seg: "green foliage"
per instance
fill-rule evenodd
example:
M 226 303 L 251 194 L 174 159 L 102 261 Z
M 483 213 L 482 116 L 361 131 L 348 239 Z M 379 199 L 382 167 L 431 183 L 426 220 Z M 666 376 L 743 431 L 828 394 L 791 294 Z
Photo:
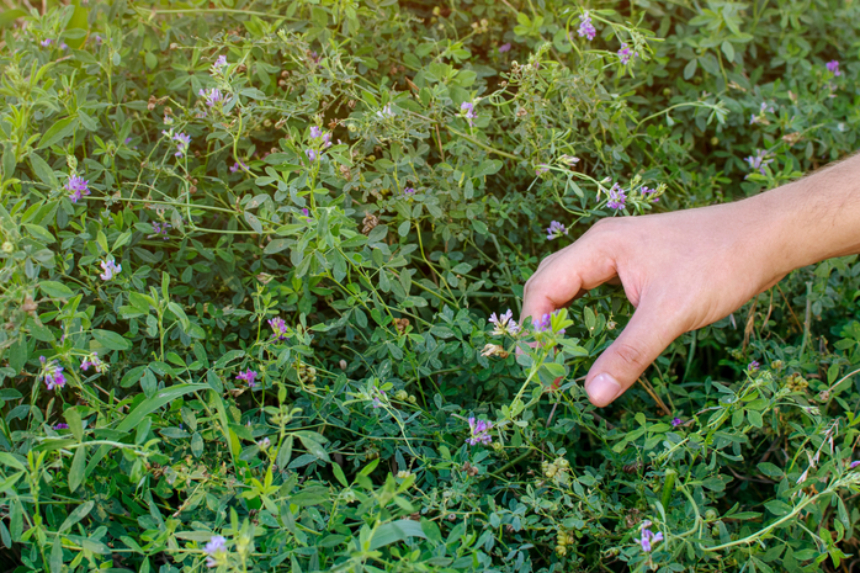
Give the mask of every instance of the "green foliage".
M 761 192 L 855 150 L 860 118 L 856 110 L 860 6 L 839 2 L 607 2 L 588 11 L 598 33 L 592 42 L 577 33 L 585 8 L 551 0 L 453 3 L 274 0 L 152 3 L 92 1 L 0 15 L 5 44 L 0 52 L 0 410 L 0 544 L 5 571 L 198 571 L 208 563 L 223 571 L 776 571 L 839 569 L 855 544 L 859 472 L 849 468 L 858 433 L 860 326 L 855 317 L 860 265 L 853 256 L 798 271 L 735 315 L 676 341 L 633 389 L 607 411 L 595 411 L 581 387 L 582 376 L 632 313 L 619 288 L 601 287 L 553 316 L 547 329 L 492 327 L 487 317 L 521 309 L 522 286 L 541 259 L 603 218 L 702 205 Z M 648 552 L 639 543 L 647 523 L 664 537 Z M 622 210 L 609 205 L 616 182 L 627 194 Z M 550 241 L 545 231 L 554 220 L 568 232 Z M 77 199 L 73 175 L 89 182 Z M 824 64 L 841 59 L 839 77 Z M 636 54 L 624 64 L 622 43 Z

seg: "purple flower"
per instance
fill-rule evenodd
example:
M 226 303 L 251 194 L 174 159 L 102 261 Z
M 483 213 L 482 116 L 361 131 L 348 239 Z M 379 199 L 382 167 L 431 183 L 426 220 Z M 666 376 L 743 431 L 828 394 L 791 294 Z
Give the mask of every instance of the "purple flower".
M 474 104 L 470 102 L 463 102 L 460 109 L 465 112 L 464 117 L 467 119 L 470 126 L 473 126 L 474 124 L 473 120 L 477 117 L 474 112 Z
M 52 45 L 53 41 L 52 39 L 48 38 L 40 42 L 40 44 L 42 47 L 46 48 Z
M 562 224 L 558 222 L 553 220 L 550 225 L 546 230 L 547 234 L 547 239 L 552 240 L 556 238 L 559 238 L 563 235 L 567 235 L 569 230 Z
M 636 540 L 641 544 L 643 551 L 649 552 L 653 549 L 651 545 L 663 540 L 663 534 L 659 532 L 655 534 L 648 528 L 650 526 L 650 522 L 646 520 L 646 525 L 641 532 L 641 538 Z
M 69 198 L 74 204 L 83 197 L 81 196 L 87 196 L 91 194 L 88 188 L 88 181 L 77 175 L 74 174 L 69 176 L 68 180 L 64 186 L 66 190 L 71 192 Z
M 837 77 L 843 75 L 839 69 L 839 61 L 835 60 L 831 61 L 826 63 L 827 70 L 833 73 L 833 75 Z
M 580 25 L 578 31 L 578 35 L 581 37 L 586 37 L 590 41 L 594 39 L 596 35 L 596 30 L 593 25 L 592 20 L 587 10 L 583 14 L 580 18 Z
M 53 426 L 54 431 L 55 430 L 65 430 L 69 429 L 69 428 L 68 424 L 64 423 L 59 423 Z
M 625 207 L 627 197 L 625 192 L 618 183 L 614 183 L 608 194 L 608 198 L 607 207 L 614 209 L 619 210 Z
M 155 234 L 151 236 L 161 236 L 163 240 L 168 240 L 168 233 L 171 226 L 169 223 L 152 222 L 152 224 Z
M 226 553 L 226 539 L 221 535 L 211 537 L 209 542 L 204 547 L 204 551 L 208 556 L 206 560 L 206 564 L 208 568 L 218 567 L 219 563 L 219 559 L 222 554 Z
M 275 338 L 280 341 L 286 340 L 288 338 L 287 331 L 288 333 L 288 328 L 284 320 L 279 317 L 267 320 L 269 325 L 270 325 L 274 332 L 273 338 Z
M 647 196 L 656 193 L 657 189 L 653 188 L 650 188 L 646 186 L 642 186 L 640 190 L 643 196 L 643 198 L 647 198 Z M 655 203 L 659 201 L 659 197 L 654 197 L 651 201 Z
M 177 151 L 174 155 L 177 157 L 183 157 L 187 151 L 191 141 L 191 137 L 184 133 L 180 133 L 173 136 L 172 139 L 177 142 Z
M 331 140 L 331 133 L 325 133 L 322 135 L 323 147 L 323 148 L 327 148 L 331 146 L 332 144 L 330 140 Z
M 239 162 L 234 162 L 233 166 L 230 167 L 229 170 L 231 173 L 235 173 L 241 168 L 247 169 L 249 167 L 242 161 L 237 161 Z
M 532 324 L 536 333 L 545 332 L 552 332 L 552 327 L 551 323 L 552 315 L 555 315 L 557 311 L 550 314 L 545 314 L 539 319 L 533 319 Z M 557 334 L 565 334 L 565 329 L 560 329 Z
M 68 49 L 68 48 L 67 44 L 63 41 L 61 40 L 58 45 L 59 49 L 63 50 L 64 51 Z
M 310 131 L 310 137 L 314 139 L 321 137 L 322 134 L 322 130 L 317 126 L 311 126 Z
M 302 208 L 301 211 L 302 215 L 306 217 L 310 217 L 309 209 L 307 208 Z
M 122 268 L 121 265 L 117 265 L 113 259 L 105 261 L 101 261 L 100 265 L 104 272 L 99 275 L 102 280 L 107 281 L 112 279 L 116 275 L 121 272 Z
M 849 469 L 853 469 L 859 466 L 860 466 L 860 460 L 859 460 L 851 462 Z
M 516 321 L 512 318 L 512 312 L 509 308 L 506 312 L 498 316 L 494 312 L 487 321 L 495 327 L 492 333 L 495 336 L 501 336 L 507 334 L 514 335 L 520 331 L 520 327 Z
M 212 67 L 214 71 L 220 71 L 220 67 L 221 68 L 228 65 L 227 59 L 225 55 L 220 55 L 214 63 Z
M 255 379 L 259 373 L 250 369 L 249 369 L 244 372 L 240 372 L 236 377 L 236 379 L 246 382 L 248 386 L 252 388 L 256 386 Z
M 305 153 L 312 164 L 317 159 L 318 155 L 316 151 L 312 149 L 307 149 L 306 148 Z
M 93 352 L 90 356 L 87 357 L 82 361 L 80 369 L 85 372 L 89 370 L 92 366 L 97 373 L 101 373 L 107 369 L 107 365 L 99 358 L 97 352 Z
M 751 372 L 755 372 L 759 370 L 760 366 L 759 362 L 755 360 L 753 360 L 753 361 L 749 363 L 747 367 L 747 371 Z
M 544 163 L 540 163 L 536 169 L 536 173 L 537 175 L 541 175 L 548 172 L 550 168 Z
M 505 53 L 511 50 L 512 46 L 512 44 L 510 43 L 506 43 L 499 46 L 498 51 L 500 53 Z
M 100 46 L 102 44 L 103 40 L 103 38 L 98 34 L 94 34 L 93 38 L 96 44 Z
M 773 162 L 773 159 L 766 159 L 768 155 L 768 151 L 757 149 L 755 156 L 748 156 L 745 160 L 752 169 L 758 169 L 760 173 L 764 176 L 766 175 L 765 166 Z
M 493 440 L 489 433 L 493 426 L 492 423 L 482 420 L 477 420 L 473 417 L 468 418 L 471 435 L 466 441 L 470 445 L 474 446 L 480 443 L 484 444 L 488 444 Z
M 621 46 L 617 53 L 620 59 L 622 65 L 627 65 L 632 57 L 638 56 L 638 52 L 634 52 L 630 49 L 626 43 L 622 43 Z
M 43 375 L 44 381 L 48 390 L 62 389 L 66 385 L 66 380 L 63 372 L 64 368 L 60 365 L 56 359 L 48 363 L 45 361 L 44 357 L 39 357 L 43 365 Z
M 386 391 L 377 388 L 373 388 L 373 390 L 377 395 L 373 399 L 372 408 L 377 409 L 382 407 L 382 401 L 386 396 Z
M 680 418 L 676 417 L 675 416 L 671 422 L 672 427 L 677 427 L 683 424 L 683 422 Z
M 212 88 L 208 90 L 200 89 L 198 94 L 206 99 L 206 104 L 208 107 L 212 107 L 216 104 L 223 101 L 223 94 L 218 88 Z
M 415 189 L 411 187 L 407 187 L 403 189 L 403 193 L 408 196 L 412 196 L 416 193 Z

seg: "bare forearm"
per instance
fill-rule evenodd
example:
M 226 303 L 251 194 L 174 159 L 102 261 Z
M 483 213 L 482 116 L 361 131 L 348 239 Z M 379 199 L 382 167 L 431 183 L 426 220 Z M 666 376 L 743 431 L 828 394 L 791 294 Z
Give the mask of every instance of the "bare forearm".
M 771 255 L 780 274 L 833 257 L 860 253 L 860 153 L 804 178 L 741 203 L 747 203 L 761 218 L 762 236 L 771 242 L 772 250 Z

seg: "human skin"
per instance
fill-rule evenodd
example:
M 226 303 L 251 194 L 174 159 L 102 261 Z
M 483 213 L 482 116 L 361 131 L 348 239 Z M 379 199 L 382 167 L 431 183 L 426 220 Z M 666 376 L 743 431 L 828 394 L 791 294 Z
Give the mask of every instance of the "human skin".
M 802 179 L 744 200 L 694 209 L 635 217 L 606 218 L 593 225 L 579 240 L 544 259 L 525 286 L 522 321 L 548 314 L 603 283 L 620 281 L 628 299 L 636 309 L 630 321 L 611 346 L 604 351 L 593 364 L 584 382 L 590 401 L 598 407 L 607 406 L 627 390 L 672 341 L 685 332 L 699 329 L 729 315 L 756 295 L 772 287 L 793 270 L 832 257 L 860 253 L 860 154 L 821 170 Z

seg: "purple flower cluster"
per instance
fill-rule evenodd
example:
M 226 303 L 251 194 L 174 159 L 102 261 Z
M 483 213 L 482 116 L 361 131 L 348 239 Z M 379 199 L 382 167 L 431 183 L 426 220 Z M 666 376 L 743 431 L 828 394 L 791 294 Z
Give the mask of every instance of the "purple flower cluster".
M 760 364 L 758 361 L 754 360 L 753 361 L 749 363 L 747 367 L 747 371 L 751 372 L 755 372 L 759 370 L 760 368 Z
M 44 356 L 40 356 L 40 361 L 43 366 L 43 378 L 48 390 L 62 389 L 66 385 L 66 380 L 63 371 L 64 369 L 57 360 L 53 360 L 49 364 Z
M 473 446 L 480 444 L 491 444 L 492 438 L 489 433 L 493 426 L 492 423 L 482 420 L 477 420 L 473 417 L 469 417 L 468 420 L 471 436 L 465 441 L 469 444 Z
M 618 210 L 625 208 L 627 197 L 625 192 L 617 182 L 610 189 L 608 193 L 608 198 L 607 207 Z
M 836 77 L 843 75 L 839 68 L 840 63 L 836 60 L 831 61 L 826 63 L 827 70 L 831 72 Z
M 91 366 L 97 373 L 101 373 L 107 369 L 107 365 L 99 358 L 97 352 L 93 352 L 92 354 L 84 359 L 81 364 L 80 369 L 85 372 L 89 370 Z
M 416 191 L 413 187 L 405 187 L 403 190 L 404 195 L 408 196 L 412 196 L 415 195 Z
M 859 466 L 860 466 L 860 460 L 856 460 L 858 461 L 854 461 L 849 465 L 849 469 L 853 469 Z
M 116 263 L 112 258 L 111 260 L 101 261 L 100 266 L 104 272 L 99 275 L 102 280 L 106 281 L 111 280 L 115 276 L 120 273 L 122 269 L 121 265 L 116 264 Z
M 680 418 L 676 417 L 675 416 L 671 422 L 672 427 L 677 427 L 683 424 L 683 422 Z
M 156 221 L 151 223 L 155 234 L 152 236 L 161 236 L 163 240 L 167 240 L 170 227 L 172 226 L 168 223 L 160 223 Z
M 302 216 L 306 217 L 310 217 L 310 213 L 308 208 L 302 208 L 301 211 Z
M 647 198 L 650 195 L 656 193 L 657 189 L 653 188 L 650 188 L 646 186 L 642 186 L 640 190 L 643 198 Z M 659 202 L 659 197 L 654 197 L 652 200 L 653 203 Z
M 239 162 L 234 162 L 234 164 L 228 169 L 232 173 L 236 173 L 241 168 L 248 169 L 248 166 L 242 161 L 237 161 Z
M 500 53 L 505 53 L 510 51 L 512 47 L 512 43 L 506 43 L 499 46 L 498 51 Z
M 621 46 L 617 53 L 620 59 L 622 65 L 627 65 L 632 58 L 638 56 L 638 52 L 635 52 L 630 49 L 626 43 L 622 43 Z
M 268 320 L 268 324 L 270 325 L 274 332 L 273 338 L 275 338 L 280 341 L 286 340 L 288 338 L 287 331 L 288 333 L 288 328 L 284 320 L 278 317 Z
M 258 373 L 252 369 L 248 369 L 244 372 L 240 371 L 238 375 L 237 373 L 236 379 L 246 382 L 248 386 L 252 388 L 256 386 L 255 378 L 257 377 Z
M 506 312 L 498 316 L 494 312 L 487 321 L 494 326 L 493 335 L 498 336 L 507 334 L 516 335 L 520 330 L 520 325 L 512 318 L 512 312 L 509 308 Z
M 306 154 L 310 162 L 312 163 L 317 160 L 318 155 L 316 151 L 310 148 L 305 150 L 305 154 Z
M 212 73 L 220 72 L 222 68 L 228 65 L 227 59 L 225 55 L 220 55 L 216 60 L 212 66 Z
M 461 111 L 465 112 L 464 116 L 467 120 L 470 126 L 474 126 L 474 122 L 473 120 L 477 117 L 474 111 L 474 104 L 471 102 L 463 102 L 460 107 Z
M 765 166 L 766 166 L 774 161 L 773 159 L 767 159 L 768 155 L 768 152 L 764 150 L 758 149 L 755 155 L 748 156 L 745 160 L 752 169 L 758 169 L 763 176 L 766 175 Z
M 206 560 L 206 564 L 208 568 L 213 568 L 219 566 L 219 559 L 226 551 L 226 539 L 221 535 L 211 537 L 209 542 L 204 547 L 204 551 L 208 556 Z
M 557 221 L 553 220 L 550 225 L 546 230 L 547 234 L 547 239 L 552 240 L 568 234 L 569 230 L 561 223 Z
M 50 38 L 46 38 L 39 43 L 43 48 L 47 48 L 54 44 L 54 40 Z M 67 45 L 64 41 L 60 40 L 58 43 L 58 48 L 64 51 L 68 49 Z
M 546 173 L 549 171 L 549 167 L 544 163 L 540 163 L 536 169 L 536 173 L 537 175 L 541 175 Z
M 596 35 L 596 30 L 593 25 L 592 20 L 588 11 L 585 11 L 583 15 L 580 18 L 580 24 L 578 30 L 578 35 L 581 37 L 586 37 L 590 41 L 594 39 Z
M 216 88 L 212 88 L 208 90 L 200 89 L 198 94 L 206 99 L 206 104 L 208 107 L 212 107 L 224 100 L 224 96 L 220 90 Z
M 550 314 L 545 314 L 539 319 L 534 319 L 532 322 L 535 332 L 552 332 L 552 327 L 551 323 L 552 315 Z M 565 333 L 565 329 L 561 329 L 558 333 L 563 335 Z
M 174 155 L 179 158 L 183 157 L 187 151 L 191 141 L 191 137 L 183 132 L 178 134 L 174 135 L 172 139 L 177 142 L 177 150 Z
M 55 430 L 65 430 L 69 429 L 69 427 L 67 423 L 59 423 L 53 426 L 54 431 Z
M 77 175 L 75 174 L 69 176 L 69 178 L 64 187 L 67 191 L 71 192 L 69 198 L 74 204 L 83 197 L 81 196 L 86 196 L 90 195 L 90 191 L 88 188 L 88 181 Z
M 651 522 L 647 519 L 643 524 L 643 528 L 641 531 L 641 535 L 640 539 L 637 539 L 641 546 L 643 551 L 650 552 L 656 543 L 663 540 L 663 534 L 659 532 L 655 534 L 650 530 Z

